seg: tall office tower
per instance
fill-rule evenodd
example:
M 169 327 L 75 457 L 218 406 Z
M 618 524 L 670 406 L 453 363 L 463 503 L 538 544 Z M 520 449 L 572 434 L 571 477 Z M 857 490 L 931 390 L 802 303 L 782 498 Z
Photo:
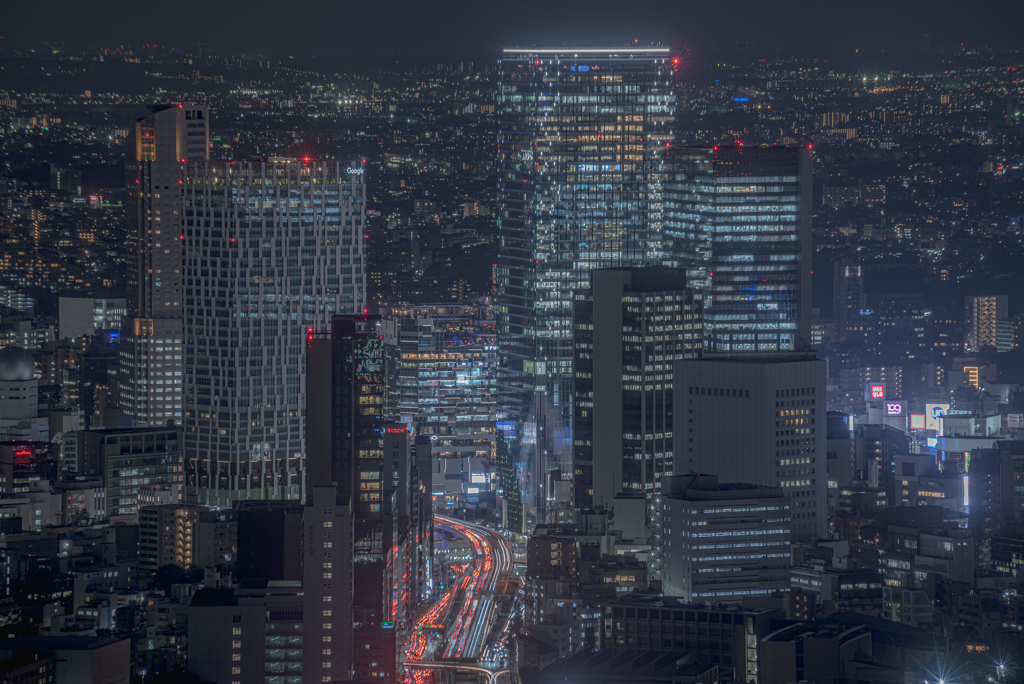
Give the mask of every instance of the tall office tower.
M 790 501 L 781 489 L 738 483 L 722 483 L 714 476 L 691 474 L 666 478 L 665 491 L 661 497 L 663 562 L 662 586 L 665 595 L 679 597 L 682 601 L 698 603 L 738 603 L 749 597 L 767 596 L 777 592 L 789 593 L 791 584 Z
M 307 331 L 326 327 L 334 315 L 362 311 L 365 299 L 365 188 L 361 164 L 329 161 L 278 160 L 243 162 L 187 162 L 183 208 L 183 241 L 185 249 L 185 415 L 186 495 L 188 502 L 227 505 L 236 500 L 304 498 L 306 364 L 304 358 Z
M 839 260 L 834 265 L 833 294 L 833 317 L 836 327 L 836 336 L 839 343 L 863 339 L 858 319 L 867 306 L 866 295 L 864 287 L 863 266 L 851 260 Z
M 379 331 L 385 347 L 388 388 L 387 416 L 389 421 L 409 424 L 415 435 L 430 435 L 435 453 L 440 458 L 480 457 L 492 460 L 494 453 L 496 405 L 496 377 L 498 361 L 495 320 L 491 306 L 478 304 L 430 304 L 415 306 L 395 306 L 383 312 Z
M 183 383 L 183 291 L 181 221 L 183 160 L 207 160 L 209 144 L 208 111 L 206 106 L 162 106 L 155 106 L 131 128 L 127 139 L 125 173 L 126 179 L 127 291 L 125 316 L 122 320 L 118 380 L 120 409 L 141 424 L 162 425 L 171 420 L 182 423 Z
M 781 489 L 791 500 L 793 541 L 803 541 L 824 538 L 827 527 L 826 500 L 827 487 L 826 429 L 827 421 L 825 388 L 826 362 L 809 355 L 788 354 L 771 357 L 739 356 L 677 361 L 675 369 L 675 386 L 679 398 L 674 417 L 676 442 L 675 469 L 680 474 L 690 471 L 717 476 L 722 483 L 742 482 Z
M 686 269 L 691 285 L 705 293 L 705 353 L 739 353 L 801 350 L 811 343 L 811 163 L 809 149 L 735 145 L 706 148 L 670 148 L 665 189 L 664 264 Z
M 964 318 L 965 348 L 970 351 L 976 351 L 987 346 L 997 346 L 997 322 L 1008 319 L 1008 298 L 1005 294 L 997 296 L 965 296 L 965 314 Z
M 574 433 L 573 446 L 574 506 L 576 510 L 610 509 L 617 494 L 644 495 L 649 501 L 660 493 L 662 478 L 674 473 L 674 367 L 677 360 L 700 357 L 702 346 L 702 295 L 687 288 L 683 270 L 664 267 L 635 267 L 593 270 L 591 290 L 577 294 L 574 319 Z
M 588 289 L 590 270 L 659 261 L 661 253 L 661 187 L 664 145 L 671 139 L 675 105 L 668 48 L 622 48 L 505 49 L 500 65 L 498 101 L 499 234 L 501 239 L 497 275 L 497 309 L 499 346 L 504 366 L 499 380 L 504 412 L 520 426 L 520 458 L 532 480 L 525 483 L 529 503 L 543 505 L 542 484 L 548 470 L 571 470 L 572 314 L 574 292 Z
M 391 589 L 396 571 L 395 557 L 409 557 L 401 552 L 400 516 L 409 514 L 410 462 L 406 427 L 384 423 L 385 392 L 384 349 L 373 322 L 362 316 L 336 316 L 329 332 L 311 332 L 307 352 L 309 387 L 307 398 L 307 479 L 315 498 L 307 508 L 304 589 L 309 610 L 327 610 L 322 619 L 307 620 L 304 636 L 312 644 L 335 642 L 329 649 L 349 649 L 349 660 L 335 662 L 307 681 L 348 680 L 393 680 L 396 660 L 395 603 Z M 349 543 L 343 546 L 325 536 L 321 542 L 320 529 L 346 525 Z M 332 572 L 339 571 L 352 585 L 332 581 Z M 351 601 L 345 606 L 345 592 L 350 592 Z

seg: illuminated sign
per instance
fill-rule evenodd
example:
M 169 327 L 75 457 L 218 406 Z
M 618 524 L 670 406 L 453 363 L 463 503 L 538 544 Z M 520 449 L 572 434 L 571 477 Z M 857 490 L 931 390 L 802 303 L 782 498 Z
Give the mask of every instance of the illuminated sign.
M 942 420 L 946 413 L 950 409 L 950 404 L 926 404 L 925 408 L 926 424 L 926 429 L 938 432 L 942 432 Z
M 487 479 L 486 474 L 471 474 L 471 482 L 475 484 L 482 483 L 486 483 Z
M 401 428 L 386 428 L 385 431 L 386 433 L 397 434 L 405 434 L 407 430 L 403 427 Z
M 926 446 L 929 448 L 936 448 L 938 443 L 938 438 L 934 437 L 928 437 L 926 440 Z
M 347 167 L 346 173 L 350 175 L 361 175 L 365 172 L 363 168 L 359 168 Z
M 467 494 L 478 494 L 479 492 L 479 487 L 468 487 L 466 491 L 467 491 Z
M 14 452 L 15 457 L 16 456 L 31 456 L 33 452 L 30 450 L 25 449 L 21 449 Z
M 395 625 L 394 622 L 390 621 L 383 621 L 381 624 L 382 629 L 394 629 Z
M 887 416 L 902 416 L 904 411 L 904 407 L 902 402 L 886 402 L 885 407 Z
M 926 416 L 923 414 L 910 414 L 910 430 L 922 430 L 926 429 Z
M 886 399 L 886 385 L 883 383 L 878 383 L 870 382 L 864 384 L 864 397 L 865 401 L 878 401 Z

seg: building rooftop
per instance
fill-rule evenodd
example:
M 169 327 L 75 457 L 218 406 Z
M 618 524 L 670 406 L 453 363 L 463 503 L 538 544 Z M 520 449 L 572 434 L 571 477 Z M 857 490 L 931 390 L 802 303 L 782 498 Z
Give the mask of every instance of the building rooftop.
M 652 46 L 642 47 L 635 45 L 602 47 L 518 47 L 504 48 L 502 53 L 509 54 L 578 54 L 582 53 L 615 56 L 623 54 L 647 54 L 668 55 L 671 50 L 667 47 Z
M 70 650 L 97 650 L 126 640 L 110 637 L 74 636 L 27 636 L 10 639 L 0 642 L 0 652 L 14 650 L 63 651 Z
M 748 608 L 733 604 L 723 604 L 719 605 L 687 603 L 680 597 L 633 593 L 629 593 L 616 597 L 615 601 L 610 601 L 607 605 L 653 608 L 664 608 L 698 610 L 741 613 L 753 615 L 758 614 L 770 614 L 778 611 Z
M 603 678 L 611 677 L 615 679 L 641 677 L 646 680 L 651 677 L 663 677 L 675 680 L 681 677 L 688 679 L 699 677 L 718 666 L 692 664 L 688 662 L 692 657 L 684 652 L 659 653 L 655 652 L 628 652 L 616 654 L 613 650 L 608 649 L 595 652 L 582 652 L 557 661 L 543 670 L 542 679 L 554 678 L 592 676 Z

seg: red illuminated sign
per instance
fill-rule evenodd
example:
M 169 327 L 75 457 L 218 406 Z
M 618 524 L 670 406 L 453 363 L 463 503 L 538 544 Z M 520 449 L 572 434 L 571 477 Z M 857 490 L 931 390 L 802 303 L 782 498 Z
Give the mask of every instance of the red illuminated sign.
M 402 427 L 404 428 L 386 428 L 385 431 L 387 433 L 395 433 L 402 434 L 406 433 L 406 428 Z
M 870 385 L 870 395 L 871 399 L 885 399 L 885 385 Z
M 19 450 L 15 451 L 14 455 L 17 456 L 31 456 L 33 452 L 30 450 L 24 449 Z

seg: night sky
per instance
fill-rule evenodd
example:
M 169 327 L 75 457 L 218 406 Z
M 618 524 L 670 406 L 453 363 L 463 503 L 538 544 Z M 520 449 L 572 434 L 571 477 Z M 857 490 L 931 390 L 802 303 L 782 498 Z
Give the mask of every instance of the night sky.
M 1014 46 L 1023 44 L 1024 0 L 923 1 L 915 0 L 814 1 L 730 0 L 502 0 L 387 1 L 383 0 L 173 0 L 169 2 L 111 0 L 89 3 L 78 0 L 52 0 L 45 2 L 7 2 L 1 32 L 8 47 L 21 47 L 47 40 L 64 41 L 71 46 L 156 43 L 185 49 L 206 42 L 212 50 L 282 55 L 445 56 L 455 57 L 513 44 L 638 41 L 723 49 L 752 42 L 765 49 L 850 51 L 916 49 L 926 44 L 943 48 L 961 42 L 971 45 Z

